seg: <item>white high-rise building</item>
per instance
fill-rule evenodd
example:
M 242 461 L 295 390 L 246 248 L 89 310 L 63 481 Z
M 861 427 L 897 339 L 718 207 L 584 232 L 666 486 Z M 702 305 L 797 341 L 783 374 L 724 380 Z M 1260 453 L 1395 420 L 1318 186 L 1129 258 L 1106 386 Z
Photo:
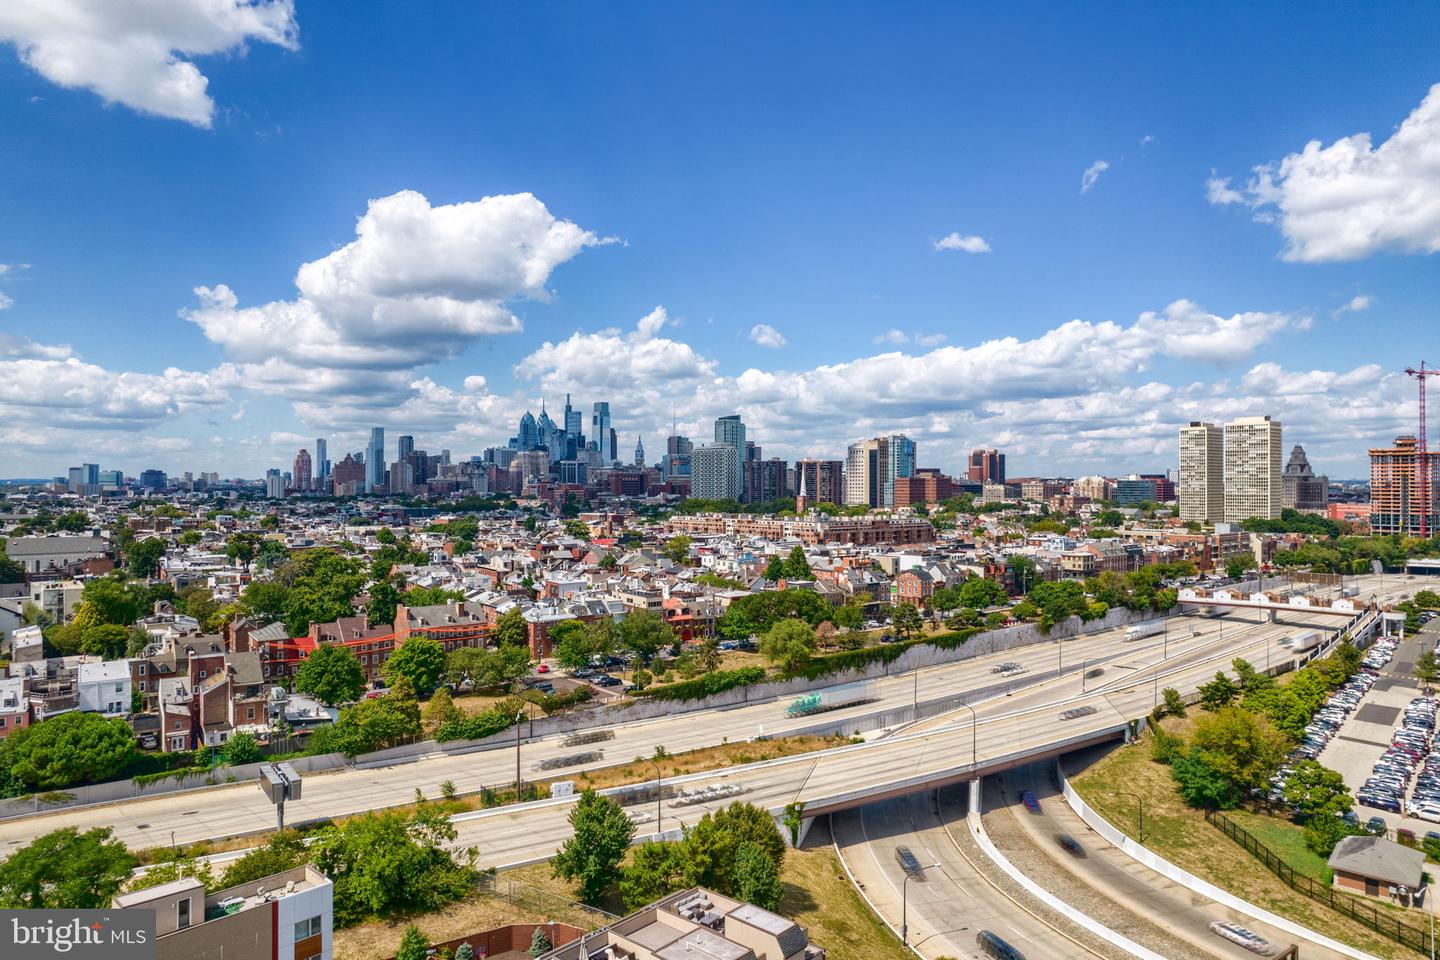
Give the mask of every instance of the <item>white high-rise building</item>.
M 1224 475 L 1223 514 L 1225 522 L 1240 522 L 1251 517 L 1279 518 L 1283 505 L 1282 425 L 1268 416 L 1237 418 L 1224 426 Z
M 727 478 L 727 488 L 733 487 L 735 492 L 733 498 L 739 500 L 745 498 L 743 465 L 746 458 L 746 428 L 739 415 L 735 414 L 717 418 L 714 424 L 714 443 L 732 446 L 736 452 L 733 464 L 733 477 Z
M 691 496 L 699 499 L 722 500 L 739 500 L 741 495 L 740 473 L 740 453 L 736 447 L 727 443 L 715 443 L 694 447 L 691 454 Z
M 1179 429 L 1179 456 L 1180 470 L 1178 490 L 1180 519 L 1207 522 L 1221 521 L 1225 514 L 1224 434 L 1221 428 L 1212 423 L 1195 421 Z

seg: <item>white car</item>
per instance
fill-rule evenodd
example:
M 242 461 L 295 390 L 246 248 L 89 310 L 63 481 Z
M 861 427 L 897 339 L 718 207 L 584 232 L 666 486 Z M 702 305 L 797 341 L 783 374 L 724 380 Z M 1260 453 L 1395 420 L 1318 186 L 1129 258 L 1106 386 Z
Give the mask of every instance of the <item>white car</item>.
M 1227 921 L 1214 921 L 1209 926 L 1211 932 L 1241 946 L 1250 951 L 1263 956 L 1267 956 L 1273 953 L 1275 949 L 1269 942 L 1257 934 L 1238 924 Z

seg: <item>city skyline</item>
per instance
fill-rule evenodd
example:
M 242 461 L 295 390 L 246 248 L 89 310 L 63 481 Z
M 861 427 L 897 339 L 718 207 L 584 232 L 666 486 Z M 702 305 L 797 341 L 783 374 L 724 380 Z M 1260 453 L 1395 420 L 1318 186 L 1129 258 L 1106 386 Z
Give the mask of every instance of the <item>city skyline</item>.
M 41 57 L 50 34 L 43 10 L 0 24 L 0 115 L 25 147 L 4 157 L 7 230 L 0 252 L 0 422 L 5 477 L 59 477 L 79 463 L 259 477 L 323 436 L 339 451 L 364 450 L 372 426 L 462 458 L 505 443 L 523 412 L 574 394 L 587 427 L 596 402 L 610 403 L 617 456 L 643 436 L 709 438 L 714 418 L 738 413 L 770 457 L 840 459 L 859 438 L 905 434 L 920 446 L 922 465 L 963 477 L 971 448 L 1004 449 L 1013 476 L 1147 473 L 1176 466 L 1175 432 L 1186 423 L 1271 414 L 1332 479 L 1365 477 L 1366 451 L 1415 430 L 1414 386 L 1401 371 L 1420 362 L 1433 324 L 1433 252 L 1440 248 L 1433 155 L 1440 141 L 1440 25 L 1395 8 L 1258 17 L 1171 10 L 1163 20 L 1052 5 L 1041 33 L 1021 11 L 900 8 L 932 21 L 922 32 L 892 10 L 840 7 L 818 34 L 808 11 L 741 8 L 722 23 L 696 10 L 517 12 L 513 29 L 497 33 L 481 11 L 463 11 L 428 57 L 398 61 L 391 49 L 435 40 L 433 26 L 386 9 L 351 18 L 306 3 L 275 5 L 266 23 L 227 27 L 210 48 L 190 49 L 163 24 L 92 26 L 105 56 L 58 84 Z M 1205 46 L 1212 69 L 1193 79 L 1132 55 L 1137 43 Z M 209 83 L 161 97 L 139 49 L 171 50 Z M 588 81 L 540 69 L 541 51 L 568 53 Z M 676 38 L 656 65 L 636 54 L 654 29 Z M 462 122 L 443 124 L 406 106 L 432 96 Z M 744 72 L 716 54 L 728 36 L 751 50 Z M 1026 32 L 1024 49 L 974 40 Z M 864 67 L 844 55 L 862 37 L 873 59 Z M 1356 17 L 1356 31 L 1334 31 L 1333 16 Z M 494 63 L 481 81 L 467 65 Z M 642 82 L 658 68 L 674 82 Z

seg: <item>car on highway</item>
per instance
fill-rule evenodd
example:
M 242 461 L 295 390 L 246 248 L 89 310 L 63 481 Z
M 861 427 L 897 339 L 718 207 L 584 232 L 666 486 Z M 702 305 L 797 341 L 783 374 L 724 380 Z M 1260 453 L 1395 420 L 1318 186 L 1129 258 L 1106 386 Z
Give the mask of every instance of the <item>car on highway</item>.
M 1070 835 L 1061 833 L 1055 835 L 1055 840 L 1063 850 L 1075 857 L 1082 858 L 1085 856 L 1085 851 L 1079 842 Z
M 1041 813 L 1041 807 L 1033 791 L 1027 790 L 1023 790 L 1020 794 L 1020 800 L 1028 812 L 1037 815 Z
M 1082 706 L 1065 710 L 1060 715 L 1060 720 L 1071 720 L 1097 713 L 1097 708 L 1091 704 Z
M 908 846 L 898 845 L 895 851 L 896 860 L 903 869 L 905 873 L 913 877 L 918 877 L 922 872 L 922 866 Z
M 1267 956 L 1275 952 L 1274 946 L 1270 944 L 1268 940 L 1240 925 L 1229 921 L 1215 921 L 1210 924 L 1209 928 L 1211 932 L 1258 955 Z
M 976 937 L 977 946 L 983 954 L 996 960 L 1025 960 L 1024 955 L 1018 950 L 993 932 L 986 930 L 981 930 Z

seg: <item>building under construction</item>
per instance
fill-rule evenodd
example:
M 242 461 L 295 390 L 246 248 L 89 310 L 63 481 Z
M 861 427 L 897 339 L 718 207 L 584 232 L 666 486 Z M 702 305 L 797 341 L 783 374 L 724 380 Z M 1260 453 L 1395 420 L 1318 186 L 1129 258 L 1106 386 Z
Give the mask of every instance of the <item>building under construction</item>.
M 1409 536 L 1422 536 L 1422 530 L 1433 534 L 1440 526 L 1440 452 L 1428 450 L 1424 455 L 1425 471 L 1421 469 L 1422 460 L 1417 439 L 1414 435 L 1402 435 L 1395 439 L 1393 447 L 1369 449 L 1371 471 L 1370 484 L 1371 506 L 1370 522 L 1373 534 L 1380 535 L 1398 533 Z M 1422 476 L 1431 488 L 1428 498 L 1423 495 Z

